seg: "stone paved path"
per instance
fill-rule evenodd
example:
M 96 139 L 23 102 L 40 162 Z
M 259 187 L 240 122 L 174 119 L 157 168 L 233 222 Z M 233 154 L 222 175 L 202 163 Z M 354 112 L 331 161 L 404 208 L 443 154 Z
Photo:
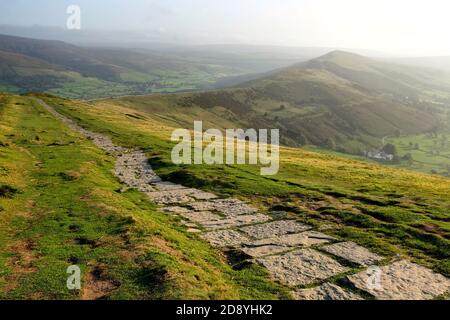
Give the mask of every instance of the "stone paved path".
M 108 137 L 84 129 L 68 118 L 60 114 L 41 100 L 36 99 L 44 108 L 71 128 L 87 137 L 99 148 L 116 157 L 115 173 L 126 188 L 134 188 L 148 195 L 151 200 L 160 206 L 161 211 L 180 216 L 188 231 L 198 233 L 200 237 L 215 247 L 226 249 L 230 248 L 238 249 L 247 254 L 250 259 L 266 268 L 273 279 L 292 288 L 292 296 L 297 299 L 344 300 L 360 300 L 361 296 L 326 280 L 341 276 L 358 289 L 366 292 L 379 299 L 430 299 L 448 293 L 450 289 L 449 279 L 428 269 L 405 260 L 392 262 L 380 267 L 379 286 L 373 286 L 373 279 L 367 267 L 383 262 L 384 258 L 352 242 L 339 242 L 334 238 L 294 220 L 288 220 L 281 215 L 277 218 L 260 213 L 254 208 L 237 199 L 219 199 L 214 194 L 163 181 L 154 173 L 144 153 L 138 150 L 131 150 L 114 145 Z M 350 274 L 352 269 L 342 264 L 344 261 L 360 266 L 362 271 Z

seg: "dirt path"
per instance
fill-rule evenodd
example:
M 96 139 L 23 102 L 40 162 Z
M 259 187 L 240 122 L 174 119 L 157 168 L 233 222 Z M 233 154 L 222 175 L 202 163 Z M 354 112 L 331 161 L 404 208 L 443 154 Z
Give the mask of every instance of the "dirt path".
M 397 261 L 390 261 L 352 242 L 340 242 L 334 238 L 296 221 L 258 213 L 256 209 L 237 199 L 220 199 L 214 194 L 172 183 L 162 181 L 151 168 L 144 153 L 139 150 L 133 150 L 114 145 L 108 137 L 84 129 L 70 119 L 60 114 L 40 99 L 36 99 L 44 108 L 71 128 L 87 137 L 99 148 L 116 157 L 115 173 L 126 188 L 134 188 L 144 193 L 166 213 L 178 215 L 182 218 L 188 232 L 196 233 L 213 246 L 227 250 L 231 248 L 244 252 L 253 261 L 265 267 L 273 279 L 292 288 L 292 296 L 297 299 L 362 299 L 357 290 L 349 290 L 327 280 L 340 277 L 356 288 L 381 299 L 430 299 L 448 292 L 450 288 L 449 279 L 428 269 L 405 260 Z

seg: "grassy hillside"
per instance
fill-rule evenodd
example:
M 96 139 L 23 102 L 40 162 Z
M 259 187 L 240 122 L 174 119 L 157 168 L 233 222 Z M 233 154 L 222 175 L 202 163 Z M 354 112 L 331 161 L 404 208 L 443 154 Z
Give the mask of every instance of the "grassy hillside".
M 365 150 L 380 147 L 383 137 L 398 134 L 415 134 L 437 130 L 448 126 L 448 117 L 450 102 L 448 92 L 450 76 L 425 69 L 410 68 L 376 61 L 360 56 L 343 52 L 334 52 L 327 55 L 244 84 L 232 89 L 194 93 L 180 94 L 175 96 L 127 97 L 115 101 L 115 103 L 151 113 L 170 115 L 177 113 L 198 114 L 199 108 L 204 110 L 203 120 L 210 120 L 211 114 L 240 124 L 245 127 L 264 128 L 281 128 L 283 143 L 293 146 L 306 145 L 310 144 L 349 153 L 360 154 Z
M 448 91 L 450 75 L 425 69 L 411 68 L 383 63 L 350 53 L 336 51 L 321 57 L 288 69 L 265 79 L 253 81 L 244 86 L 252 89 L 257 99 L 252 108 L 257 111 L 272 113 L 281 124 L 286 127 L 286 132 L 294 132 L 293 136 L 298 136 L 299 143 L 310 143 L 358 154 L 369 146 L 379 146 L 381 137 L 399 132 L 412 133 L 428 131 L 436 127 L 441 119 L 445 119 L 449 103 Z M 269 100 L 273 109 L 264 108 Z
M 31 91 L 40 89 L 47 90 L 64 82 L 69 81 L 71 77 L 70 73 L 66 71 L 62 68 L 48 63 L 42 60 L 25 56 L 20 54 L 10 52 L 0 51 L 0 85 L 4 87 L 9 86 L 8 91 L 20 91 L 24 88 Z
M 124 299 L 269 299 L 285 297 L 285 289 L 269 281 L 264 270 L 254 265 L 244 266 L 238 270 L 232 269 L 222 255 L 192 234 L 188 234 L 175 217 L 160 213 L 142 194 L 132 190 L 120 192 L 121 185 L 112 172 L 114 167 L 113 158 L 97 149 L 91 142 L 67 128 L 32 100 L 25 97 L 0 94 L 0 299 L 93 299 L 97 298 Z M 83 276 L 83 291 L 71 291 L 66 289 L 67 267 L 74 264 L 81 266 Z
M 178 116 L 185 113 L 203 115 L 202 120 L 223 118 L 246 127 L 264 128 L 273 127 L 281 129 L 284 144 L 292 146 L 314 145 L 346 153 L 361 154 L 365 151 L 380 147 L 382 138 L 387 136 L 412 135 L 448 130 L 450 109 L 450 74 L 436 70 L 388 63 L 345 52 L 335 51 L 318 58 L 270 73 L 231 89 L 181 94 L 175 96 L 127 97 L 116 102 L 123 105 L 152 112 L 155 107 L 162 116 Z M 256 77 L 245 73 L 263 68 L 249 65 L 247 69 L 236 61 L 239 57 L 248 55 L 247 51 L 221 55 L 217 47 L 208 54 L 203 51 L 174 51 L 167 54 L 142 50 L 136 51 L 99 48 L 83 48 L 56 41 L 46 41 L 4 36 L 0 36 L 0 89 L 13 92 L 42 91 L 63 97 L 83 99 L 198 90 L 216 84 L 226 85 Z
M 224 195 L 233 195 L 252 202 L 263 211 L 271 210 L 288 212 L 290 216 L 311 224 L 340 239 L 350 239 L 367 247 L 376 252 L 389 256 L 398 255 L 408 257 L 424 265 L 429 266 L 446 275 L 450 275 L 450 224 L 449 219 L 450 199 L 448 193 L 450 183 L 448 179 L 408 171 L 389 168 L 371 163 L 311 152 L 294 148 L 281 148 L 280 173 L 271 177 L 260 176 L 258 167 L 244 165 L 173 165 L 170 159 L 170 152 L 173 145 L 169 140 L 172 130 L 178 126 L 192 128 L 192 114 L 184 113 L 175 118 L 164 113 L 165 97 L 158 110 L 156 102 L 151 112 L 145 112 L 146 106 L 131 108 L 124 105 L 124 100 L 89 103 L 76 102 L 54 98 L 44 99 L 60 112 L 75 119 L 85 127 L 109 135 L 117 144 L 141 148 L 147 152 L 150 162 L 159 175 L 164 179 Z M 226 126 L 228 120 L 208 114 L 211 118 L 209 124 Z M 198 114 L 211 111 L 198 108 Z M 125 102 L 131 105 L 132 99 Z M 173 96 L 175 102 L 180 98 Z

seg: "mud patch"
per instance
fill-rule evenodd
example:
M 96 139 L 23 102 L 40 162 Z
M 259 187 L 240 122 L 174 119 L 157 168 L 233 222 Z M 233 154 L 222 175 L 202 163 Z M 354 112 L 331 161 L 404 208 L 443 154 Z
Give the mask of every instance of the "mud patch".
M 84 278 L 84 282 L 82 284 L 82 300 L 92 300 L 107 299 L 111 292 L 118 288 L 121 284 L 119 282 L 111 279 L 107 276 L 105 271 L 105 267 L 101 265 L 95 265 L 92 269 Z
M 71 243 L 75 245 L 87 245 L 93 248 L 95 248 L 99 246 L 98 242 L 96 240 L 92 240 L 85 237 L 77 237 L 76 239 L 75 237 Z
M 18 192 L 19 194 L 19 190 L 14 187 L 8 185 L 2 184 L 0 186 L 0 198 L 5 198 L 10 199 L 14 197 Z
M 15 254 L 15 255 L 8 260 L 8 265 L 10 265 L 12 269 L 12 273 L 7 278 L 7 284 L 4 288 L 4 291 L 7 293 L 17 288 L 19 284 L 20 279 L 22 275 L 29 273 L 37 272 L 38 270 L 33 266 L 33 262 L 38 258 L 33 251 L 35 250 L 35 245 L 34 241 L 30 240 L 22 240 L 15 243 L 11 248 L 10 246 L 10 251 Z

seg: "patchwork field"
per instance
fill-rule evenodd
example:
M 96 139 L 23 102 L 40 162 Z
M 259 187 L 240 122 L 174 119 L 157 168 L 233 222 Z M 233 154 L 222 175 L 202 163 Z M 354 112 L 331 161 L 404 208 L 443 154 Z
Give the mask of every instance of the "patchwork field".
M 400 161 L 399 167 L 430 173 L 450 176 L 450 146 L 449 133 L 445 131 L 444 132 L 415 135 L 388 138 L 387 141 L 395 145 L 397 148 Z

